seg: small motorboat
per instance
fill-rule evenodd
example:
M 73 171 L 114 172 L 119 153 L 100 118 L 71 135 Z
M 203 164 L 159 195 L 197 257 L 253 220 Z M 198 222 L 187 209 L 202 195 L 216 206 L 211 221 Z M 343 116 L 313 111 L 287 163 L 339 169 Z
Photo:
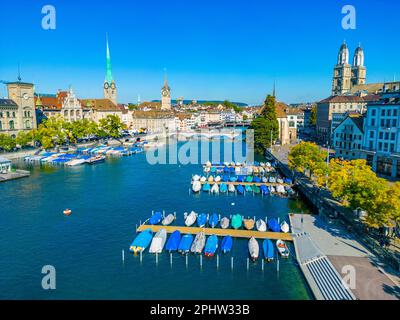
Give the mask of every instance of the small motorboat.
M 210 161 L 206 161 L 208 162 L 205 162 L 205 166 L 207 167 L 211 167 L 212 165 Z
M 255 194 L 259 194 L 260 192 L 260 187 L 256 186 L 258 185 L 253 184 L 252 186 L 252 190 Z
M 253 180 L 253 176 L 247 176 L 245 181 L 249 183 L 251 183 Z
M 256 183 L 260 183 L 261 182 L 261 178 L 256 176 L 255 178 L 254 176 L 253 182 Z
M 225 166 L 223 169 L 223 173 L 228 174 L 230 173 L 229 167 Z
M 255 221 L 252 219 L 243 219 L 243 223 L 245 227 L 247 230 L 251 230 L 254 229 Z
M 215 177 L 214 180 L 216 182 L 220 182 L 221 181 L 221 177 L 219 175 Z
M 181 234 L 179 230 L 177 230 L 173 232 L 169 238 L 165 246 L 165 249 L 170 252 L 173 252 L 178 250 L 179 244 L 181 240 Z
M 270 186 L 270 193 L 275 193 L 276 191 L 276 190 L 274 186 Z
M 274 247 L 272 241 L 268 239 L 265 239 L 263 242 L 263 249 L 264 259 L 269 262 L 273 260 L 274 258 Z
M 178 252 L 185 254 L 189 252 L 193 241 L 193 235 L 189 234 L 185 234 L 181 239 L 178 248 Z
M 204 169 L 204 173 L 209 173 L 210 171 L 210 167 L 205 167 Z
M 282 232 L 287 233 L 291 230 L 290 229 L 289 225 L 286 221 L 282 221 L 280 225 L 280 228 Z
M 219 188 L 218 184 L 215 183 L 211 188 L 210 192 L 213 194 L 219 194 Z
M 207 214 L 203 213 L 202 213 L 198 215 L 197 220 L 198 227 L 202 228 L 203 226 L 204 228 L 207 223 L 208 218 Z
M 175 219 L 175 215 L 173 214 L 168 214 L 162 221 L 162 225 L 170 225 Z
M 231 236 L 226 236 L 222 239 L 221 246 L 221 251 L 225 254 L 230 252 L 232 248 L 233 242 L 233 240 Z
M 167 239 L 167 234 L 166 229 L 162 229 L 158 231 L 153 238 L 150 246 L 149 253 L 162 253 L 163 249 Z
M 229 192 L 234 193 L 235 191 L 235 186 L 233 184 L 229 184 L 228 189 Z
M 217 226 L 219 221 L 219 216 L 215 213 L 213 213 L 210 217 L 208 222 L 210 227 L 213 228 Z
M 229 176 L 227 175 L 223 175 L 222 180 L 224 182 L 229 182 Z
M 200 182 L 204 182 L 203 183 L 207 181 L 207 178 L 204 176 L 203 175 L 200 179 Z
M 261 232 L 265 232 L 267 230 L 267 226 L 265 221 L 261 219 L 258 219 L 256 222 L 256 226 L 257 230 Z
M 237 181 L 237 177 L 235 176 L 231 176 L 229 179 L 230 182 L 236 182 Z
M 208 178 L 208 182 L 210 183 L 214 182 L 214 177 L 210 175 Z
M 248 192 L 252 192 L 253 190 L 251 185 L 247 184 L 246 186 L 245 184 L 245 191 Z
M 87 158 L 81 158 L 77 159 L 74 159 L 69 161 L 65 163 L 65 165 L 70 166 L 76 166 L 84 164 L 86 162 Z
M 94 156 L 86 160 L 86 164 L 87 163 L 91 165 L 103 162 L 105 161 L 106 157 L 101 155 L 96 155 L 98 156 Z
M 219 185 L 219 189 L 220 193 L 226 193 L 228 190 L 227 184 L 226 183 L 222 183 Z
M 196 193 L 200 192 L 200 191 L 202 187 L 201 182 L 199 181 L 194 181 L 192 185 L 192 191 Z
M 243 183 L 241 182 L 245 182 L 245 176 L 241 175 L 239 177 L 238 175 L 237 182 Z
M 243 222 L 243 218 L 240 214 L 236 214 L 232 216 L 232 219 L 231 224 L 232 228 L 237 229 L 241 228 Z
M 194 175 L 192 178 L 193 181 L 199 181 L 201 177 L 198 175 Z
M 210 184 L 208 182 L 203 185 L 203 189 L 201 189 L 205 192 L 210 192 L 211 188 Z
M 244 194 L 245 190 L 246 189 L 242 186 L 244 185 L 238 185 L 236 189 L 237 189 L 238 194 L 242 194 L 240 195 Z
M 283 240 L 277 240 L 276 243 L 277 249 L 281 256 L 287 258 L 289 255 L 289 250 L 286 244 Z
M 230 221 L 229 218 L 225 217 L 224 216 L 221 220 L 220 224 L 222 229 L 226 229 L 229 228 Z
M 193 242 L 190 250 L 192 253 L 196 253 L 201 254 L 204 248 L 206 240 L 206 237 L 204 232 L 201 232 L 197 234 Z
M 189 227 L 193 225 L 195 222 L 197 218 L 197 214 L 193 211 L 192 210 L 189 214 L 185 213 L 184 216 L 185 221 L 185 225 Z
M 268 187 L 264 185 L 262 185 L 261 187 L 260 185 L 260 190 L 263 195 L 267 195 L 270 194 Z
M 151 229 L 146 229 L 137 236 L 132 243 L 129 250 L 135 254 L 142 252 L 147 248 L 150 243 L 152 239 L 152 235 L 153 233 Z
M 264 183 L 268 183 L 268 178 L 266 177 L 262 177 L 262 182 Z
M 267 224 L 269 229 L 274 232 L 280 232 L 280 226 L 278 222 L 275 218 L 269 218 Z
M 218 238 L 216 235 L 212 235 L 210 236 L 209 236 L 206 242 L 204 252 L 205 250 L 205 256 L 209 256 L 210 257 L 214 256 L 215 253 L 218 247 Z
M 248 248 L 250 256 L 250 257 L 253 262 L 257 260 L 259 256 L 259 245 L 257 240 L 253 237 L 251 237 L 248 243 Z
M 68 216 L 72 214 L 72 210 L 70 209 L 65 209 L 63 212 L 64 215 Z
M 149 224 L 152 225 L 156 225 L 160 223 L 162 219 L 162 215 L 161 212 L 156 212 L 150 217 L 149 222 Z

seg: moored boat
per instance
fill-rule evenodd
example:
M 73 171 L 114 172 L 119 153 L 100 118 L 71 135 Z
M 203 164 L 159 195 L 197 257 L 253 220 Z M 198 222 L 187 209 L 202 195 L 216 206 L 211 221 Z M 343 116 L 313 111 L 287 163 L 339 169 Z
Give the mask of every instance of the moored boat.
M 222 193 L 226 193 L 228 191 L 228 187 L 227 187 L 226 183 L 221 183 L 219 187 L 220 190 L 218 190 Z
M 152 225 L 156 225 L 160 223 L 162 219 L 162 215 L 161 212 L 156 211 L 150 218 L 149 220 L 149 224 Z
M 198 227 L 202 228 L 203 226 L 204 228 L 207 223 L 208 218 L 207 214 L 203 213 L 202 213 L 198 215 L 197 220 Z
M 286 221 L 282 221 L 280 225 L 280 228 L 282 232 L 287 233 L 291 230 L 290 229 L 289 225 Z
M 209 226 L 212 228 L 216 227 L 218 224 L 219 220 L 219 216 L 215 213 L 214 213 L 210 216 L 209 221 Z
M 193 211 L 192 210 L 189 214 L 185 213 L 184 215 L 185 221 L 185 225 L 189 227 L 193 225 L 195 222 L 197 218 L 197 214 Z
M 277 240 L 276 243 L 277 249 L 281 256 L 287 258 L 289 255 L 289 250 L 286 244 L 283 240 Z
M 168 214 L 162 221 L 162 225 L 170 225 L 175 219 L 175 215 L 173 214 Z
M 232 228 L 237 229 L 241 228 L 243 222 L 243 218 L 240 214 L 236 214 L 232 216 L 231 224 Z
M 218 184 L 215 183 L 211 188 L 210 192 L 213 194 L 219 194 L 219 188 Z
M 267 224 L 269 229 L 274 232 L 280 232 L 280 226 L 278 222 L 275 218 L 269 218 Z
M 151 253 L 162 253 L 165 243 L 166 243 L 167 235 L 166 229 L 160 229 L 155 235 L 152 240 L 149 251 Z
M 228 189 L 229 192 L 234 193 L 235 191 L 235 186 L 233 184 L 229 184 Z
M 202 186 L 200 181 L 194 181 L 192 185 L 192 191 L 196 193 L 197 193 L 201 190 Z
M 248 248 L 250 257 L 253 262 L 257 260 L 259 256 L 259 245 L 257 240 L 253 237 L 251 237 L 248 243 Z
M 178 248 L 178 252 L 185 254 L 189 252 L 193 241 L 193 235 L 189 234 L 185 234 L 181 239 Z
M 229 228 L 230 221 L 229 218 L 225 217 L 224 216 L 221 220 L 220 224 L 222 229 L 226 229 Z
M 246 229 L 248 230 L 252 230 L 254 227 L 255 223 L 253 219 L 243 219 L 243 223 Z
M 261 232 L 265 232 L 267 228 L 266 222 L 264 220 L 260 219 L 259 218 L 256 222 L 256 226 L 257 230 Z
M 208 182 L 203 185 L 203 189 L 201 189 L 205 192 L 210 192 L 211 187 L 209 183 Z
M 230 252 L 232 248 L 233 242 L 233 238 L 230 236 L 226 236 L 222 239 L 221 246 L 221 251 L 225 254 Z
M 147 248 L 151 241 L 153 232 L 152 231 L 151 229 L 146 229 L 137 236 L 132 243 L 130 247 L 130 251 L 134 253 L 134 254 L 142 252 Z
M 245 190 L 243 186 L 244 185 L 239 185 L 238 184 L 237 189 L 238 194 L 244 194 Z
M 204 248 L 206 239 L 204 232 L 201 232 L 197 234 L 193 242 L 190 250 L 192 253 L 196 253 L 201 254 Z
M 106 157 L 101 155 L 97 155 L 97 156 L 92 157 L 86 160 L 86 164 L 87 163 L 91 165 L 103 162 L 105 161 Z
M 274 258 L 274 247 L 272 241 L 269 239 L 265 239 L 263 242 L 263 247 L 264 259 L 269 262 L 273 260 Z
M 179 230 L 177 230 L 173 232 L 169 238 L 165 246 L 165 249 L 170 252 L 173 252 L 178 250 L 179 244 L 181 240 L 181 234 Z
M 214 256 L 215 253 L 218 247 L 218 238 L 216 235 L 212 235 L 210 236 L 209 236 L 206 242 L 204 252 L 205 250 L 205 256 L 210 256 L 210 257 Z

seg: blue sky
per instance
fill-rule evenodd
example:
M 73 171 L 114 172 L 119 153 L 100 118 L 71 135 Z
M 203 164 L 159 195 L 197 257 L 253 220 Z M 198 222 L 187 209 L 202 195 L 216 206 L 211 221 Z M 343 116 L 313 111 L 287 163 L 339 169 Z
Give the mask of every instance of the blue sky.
M 186 99 L 226 99 L 254 104 L 260 103 L 271 90 L 275 78 L 278 99 L 288 103 L 317 100 L 330 95 L 332 72 L 341 43 L 345 38 L 349 47 L 351 56 L 360 41 L 364 49 L 368 83 L 400 78 L 400 45 L 397 32 L 400 0 L 297 1 L 253 0 L 171 0 L 167 1 L 143 0 L 84 1 L 72 0 L 1 1 L 0 36 L 0 80 L 16 80 L 19 62 L 23 80 L 34 82 L 38 92 L 54 93 L 71 85 L 80 97 L 102 97 L 102 87 L 105 76 L 105 33 L 109 34 L 113 74 L 119 89 L 119 102 L 136 102 L 139 93 L 142 101 L 159 98 L 163 79 L 163 68 L 167 68 L 173 99 L 182 96 Z M 41 28 L 41 8 L 48 3 L 54 5 L 57 11 L 57 29 L 48 31 Z M 357 16 L 357 30 L 345 30 L 341 28 L 342 7 L 347 4 L 355 5 Z M 6 95 L 5 88 L 1 84 L 0 96 Z

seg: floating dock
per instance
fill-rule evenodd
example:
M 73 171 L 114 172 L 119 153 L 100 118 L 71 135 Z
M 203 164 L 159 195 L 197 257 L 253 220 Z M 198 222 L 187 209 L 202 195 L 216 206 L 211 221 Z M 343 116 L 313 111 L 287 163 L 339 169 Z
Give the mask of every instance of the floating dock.
M 234 185 L 236 186 L 241 185 L 245 186 L 247 185 L 254 186 L 252 185 L 261 186 L 284 186 L 288 186 L 292 187 L 293 185 L 294 184 L 280 183 L 276 183 L 278 182 L 273 183 L 265 182 L 236 182 L 226 182 L 222 181 L 216 182 L 215 181 L 211 182 L 205 181 L 206 182 L 201 181 L 199 182 L 203 185 L 207 183 L 211 185 L 215 184 L 219 185 L 225 183 L 223 184 L 230 185 Z
M 197 234 L 203 231 L 207 235 L 225 236 L 229 236 L 239 238 L 249 238 L 253 237 L 257 239 L 267 239 L 276 240 L 280 239 L 286 241 L 293 241 L 293 237 L 290 233 L 272 232 L 262 232 L 255 230 L 233 229 L 211 228 L 190 227 L 176 226 L 150 225 L 141 224 L 137 229 L 138 232 L 140 232 L 150 228 L 153 232 L 157 232 L 161 229 L 166 229 L 167 233 L 172 233 L 177 230 L 181 232 L 181 234 Z

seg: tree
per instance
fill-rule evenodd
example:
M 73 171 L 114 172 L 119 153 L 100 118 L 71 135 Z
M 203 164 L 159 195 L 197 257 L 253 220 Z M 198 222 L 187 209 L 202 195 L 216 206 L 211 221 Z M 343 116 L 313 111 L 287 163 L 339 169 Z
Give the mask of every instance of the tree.
M 276 104 L 275 97 L 268 95 L 265 100 L 260 116 L 253 120 L 249 128 L 254 130 L 254 145 L 256 153 L 263 154 L 271 145 L 271 140 L 275 141 L 278 137 L 279 133 L 279 124 L 277 119 L 276 110 Z
M 21 148 L 26 146 L 30 144 L 34 139 L 34 132 L 33 130 L 31 131 L 19 131 L 16 138 L 16 144 L 18 144 Z
M 328 155 L 326 151 L 321 150 L 315 143 L 307 142 L 302 141 L 302 142 L 291 148 L 288 158 L 289 162 L 289 168 L 305 173 L 307 171 L 309 171 L 310 178 L 314 174 L 318 179 L 318 183 L 321 184 L 321 180 L 328 172 L 328 168 L 326 163 L 326 159 Z
M 102 136 L 106 135 L 114 138 L 118 140 L 118 139 L 121 135 L 121 130 L 125 129 L 125 125 L 121 122 L 121 120 L 118 116 L 114 115 L 109 115 L 105 118 L 101 119 L 99 124 L 100 134 Z
M 35 140 L 39 141 L 43 148 L 47 149 L 52 148 L 57 145 L 60 145 L 66 142 L 67 134 L 65 128 L 65 120 L 61 117 L 50 117 L 40 124 L 36 132 L 35 136 Z
M 236 113 L 237 113 L 241 112 L 242 108 L 235 104 L 227 100 L 225 100 L 222 104 L 227 108 L 233 109 Z
M 16 142 L 14 138 L 7 134 L 0 134 L 0 148 L 4 149 L 5 151 L 9 151 L 13 150 L 16 146 Z
M 62 125 L 66 133 L 68 138 L 72 143 L 76 143 L 78 139 L 82 139 L 84 137 L 92 135 L 96 135 L 98 131 L 98 127 L 96 123 L 94 121 L 86 119 L 81 119 L 71 122 L 66 122 Z
M 317 116 L 317 107 L 318 106 L 314 105 L 311 110 L 310 120 L 310 124 L 313 126 L 316 126 Z

